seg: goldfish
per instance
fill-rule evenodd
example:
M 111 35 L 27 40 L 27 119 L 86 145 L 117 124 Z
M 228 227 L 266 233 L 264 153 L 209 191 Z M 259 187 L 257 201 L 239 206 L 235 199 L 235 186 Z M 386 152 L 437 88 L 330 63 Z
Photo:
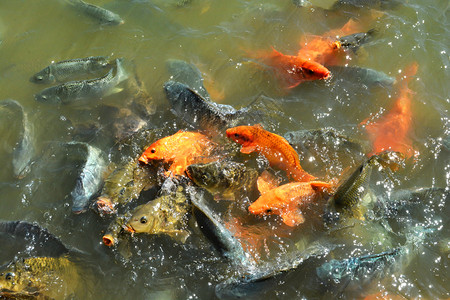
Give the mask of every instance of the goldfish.
M 270 132 L 263 129 L 261 125 L 258 124 L 253 126 L 239 126 L 227 129 L 226 131 L 227 137 L 242 145 L 241 152 L 247 154 L 254 152 L 257 152 L 265 156 L 269 162 L 271 166 L 276 167 L 285 171 L 289 177 L 296 181 L 309 181 L 316 178 L 302 169 L 297 152 L 292 147 L 284 138 L 276 134 Z
M 311 203 L 318 194 L 317 191 L 331 188 L 331 184 L 326 182 L 318 181 L 311 181 L 307 182 L 294 182 L 285 184 L 266 192 L 248 207 L 249 212 L 256 215 L 270 215 L 275 214 L 281 216 L 284 224 L 293 227 L 305 222 L 301 209 Z
M 184 176 L 187 165 L 203 162 L 208 159 L 216 145 L 216 144 L 209 139 L 203 134 L 196 132 L 179 131 L 173 135 L 163 138 L 155 142 L 146 149 L 143 154 L 139 157 L 139 161 L 147 164 L 151 161 L 162 161 L 171 164 L 165 175 L 168 176 Z
M 372 152 L 368 154 L 368 157 L 386 150 L 401 152 L 408 158 L 412 156 L 414 151 L 411 145 L 411 140 L 409 136 L 412 122 L 411 101 L 412 91 L 408 88 L 408 84 L 412 77 L 416 74 L 418 67 L 417 63 L 414 63 L 407 68 L 398 81 L 400 85 L 399 90 L 399 95 L 392 108 L 383 116 L 378 121 L 369 123 L 368 119 L 364 120 L 361 124 L 364 125 L 367 132 L 372 143 Z
M 273 68 L 280 81 L 287 86 L 288 89 L 293 88 L 305 81 L 328 79 L 330 76 L 330 71 L 325 67 L 317 62 L 302 58 L 298 56 L 288 55 L 281 53 L 274 49 L 273 48 L 271 53 L 263 58 L 264 63 Z

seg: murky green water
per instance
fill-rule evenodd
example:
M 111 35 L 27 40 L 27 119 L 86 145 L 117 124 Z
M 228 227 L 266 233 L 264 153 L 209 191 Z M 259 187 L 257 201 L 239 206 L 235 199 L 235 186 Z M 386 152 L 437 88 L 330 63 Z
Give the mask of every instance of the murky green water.
M 330 82 L 307 82 L 289 91 L 283 90 L 274 76 L 251 61 L 250 53 L 273 47 L 284 53 L 296 54 L 302 36 L 308 33 L 318 35 L 344 25 L 351 15 L 364 22 L 367 10 L 327 12 L 319 8 L 298 8 L 289 0 L 257 1 L 225 1 L 193 0 L 184 5 L 177 5 L 175 1 L 104 0 L 92 1 L 119 14 L 126 22 L 121 26 L 100 25 L 94 20 L 81 14 L 63 0 L 0 0 L 0 99 L 15 99 L 24 107 L 34 131 L 34 154 L 29 175 L 22 179 L 15 179 L 12 174 L 13 120 L 1 121 L 0 219 L 36 222 L 60 238 L 66 245 L 84 251 L 96 265 L 94 286 L 88 290 L 91 299 L 214 299 L 214 286 L 232 273 L 230 265 L 213 250 L 197 229 L 184 246 L 164 236 L 136 236 L 129 245 L 132 258 L 124 258 L 120 251 L 108 249 L 101 242 L 101 236 L 112 219 L 102 219 L 91 211 L 78 215 L 71 214 L 71 193 L 80 166 L 72 160 L 69 153 L 56 147 L 49 155 L 48 149 L 55 143 L 80 139 L 98 147 L 108 154 L 109 163 L 118 163 L 122 158 L 116 142 L 109 133 L 115 121 L 101 105 L 109 104 L 121 107 L 128 105 L 129 90 L 77 106 L 52 105 L 35 101 L 33 95 L 48 86 L 31 83 L 28 78 L 53 61 L 100 55 L 126 58 L 128 71 L 133 74 L 133 67 L 153 100 L 156 110 L 146 125 L 151 128 L 165 127 L 165 136 L 186 127 L 171 114 L 162 86 L 170 78 L 165 66 L 166 59 L 182 59 L 197 66 L 202 72 L 212 99 L 239 108 L 247 105 L 262 94 L 273 99 L 283 114 L 282 122 L 267 129 L 280 134 L 301 129 L 332 128 L 355 139 L 368 140 L 358 124 L 372 114 L 389 109 L 395 98 L 395 89 L 357 84 L 351 76 L 341 79 L 336 75 Z M 412 111 L 413 115 L 412 144 L 417 154 L 396 177 L 396 184 L 384 188 L 382 179 L 373 183 L 380 194 L 390 190 L 420 187 L 450 187 L 449 139 L 450 131 L 449 49 L 450 41 L 450 15 L 448 0 L 423 1 L 411 0 L 385 13 L 367 26 L 378 30 L 376 37 L 348 61 L 349 65 L 372 68 L 394 77 L 415 60 L 419 66 L 417 75 L 410 85 L 413 95 Z M 449 239 L 448 216 L 444 215 L 429 218 L 423 223 L 436 225 L 437 233 L 423 243 L 423 248 L 407 265 L 376 279 L 361 291 L 350 285 L 337 295 L 346 298 L 361 297 L 383 291 L 408 298 L 450 298 L 448 243 Z M 277 282 L 267 292 L 267 297 L 283 299 L 329 297 L 334 292 L 325 292 L 324 284 L 310 284 L 309 278 L 316 276 L 314 267 L 308 266 Z M 273 248 L 278 260 L 302 238 L 314 236 L 315 226 L 288 233 L 278 229 Z M 76 131 L 79 124 L 94 122 L 100 126 L 98 134 L 80 138 Z M 358 247 L 358 238 L 371 233 L 356 231 L 354 255 L 375 253 L 374 244 Z M 320 177 L 337 176 L 347 167 L 330 163 L 329 174 L 316 174 Z M 392 246 L 402 244 L 405 238 L 393 235 Z M 284 228 L 273 218 L 264 233 L 274 227 Z M 250 223 L 265 224 L 262 220 L 250 219 Z M 443 202 L 439 207 L 444 214 L 447 207 Z M 140 202 L 145 202 L 151 195 L 147 194 Z M 9 245 L 0 245 L 3 252 Z

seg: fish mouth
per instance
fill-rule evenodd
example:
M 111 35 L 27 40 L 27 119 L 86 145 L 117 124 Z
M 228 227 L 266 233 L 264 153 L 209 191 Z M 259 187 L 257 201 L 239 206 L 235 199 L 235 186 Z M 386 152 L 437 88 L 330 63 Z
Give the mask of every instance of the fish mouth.
M 141 162 L 145 163 L 143 164 L 148 164 L 148 159 L 143 155 L 141 156 L 140 156 L 138 160 Z
M 132 227 L 133 226 L 128 224 L 124 226 L 124 229 L 129 232 L 134 233 L 137 231 Z
M 111 236 L 113 235 L 107 234 L 102 237 L 102 240 L 104 244 L 105 245 L 109 247 L 110 247 L 114 246 L 115 242 L 113 237 Z

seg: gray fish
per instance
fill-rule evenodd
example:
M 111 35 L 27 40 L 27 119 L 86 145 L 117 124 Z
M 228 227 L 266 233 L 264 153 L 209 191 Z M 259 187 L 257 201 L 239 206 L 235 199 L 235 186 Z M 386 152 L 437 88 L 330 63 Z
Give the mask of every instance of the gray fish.
M 81 0 L 68 0 L 75 8 L 89 16 L 97 20 L 102 24 L 113 25 L 119 25 L 124 23 L 124 22 L 119 15 L 101 7 L 91 4 L 85 2 Z
M 83 75 L 94 73 L 104 69 L 110 65 L 108 57 L 102 56 L 98 56 L 94 57 L 92 55 L 91 57 L 81 58 L 66 60 L 54 63 L 51 64 L 35 74 L 30 78 L 30 81 L 36 83 L 44 83 L 63 82 L 77 77 Z
M 3 240 L 8 237 L 12 237 L 18 245 L 20 249 L 17 252 L 26 250 L 27 254 L 39 256 L 49 256 L 56 257 L 68 253 L 69 251 L 63 243 L 46 229 L 39 226 L 39 225 L 23 221 L 5 221 L 0 223 L 0 244 L 4 245 Z
M 204 190 L 192 187 L 187 187 L 186 190 L 192 203 L 194 206 L 194 214 L 198 224 L 203 233 L 213 244 L 219 252 L 237 266 L 242 267 L 250 267 L 250 260 L 247 258 L 245 253 L 241 244 L 219 220 L 219 217 L 214 213 L 211 210 L 206 202 L 207 195 L 212 196 Z
M 86 153 L 85 162 L 81 172 L 77 178 L 75 187 L 71 194 L 73 201 L 72 211 L 77 214 L 85 211 L 89 200 L 99 189 L 102 183 L 103 173 L 106 167 L 106 162 L 103 156 L 104 156 L 101 150 L 85 143 L 75 142 L 71 142 L 67 145 L 80 146 L 84 148 L 83 153 Z
M 369 183 L 373 168 L 377 166 L 388 167 L 395 169 L 401 164 L 398 162 L 404 158 L 402 154 L 395 152 L 384 152 L 379 155 L 374 155 L 367 160 L 353 172 L 347 180 L 339 186 L 335 193 L 328 203 L 328 208 L 341 214 L 355 217 L 362 218 L 363 213 L 359 208 L 359 204 L 361 200 L 367 193 L 369 189 Z
M 16 101 L 11 99 L 7 99 L 0 102 L 0 106 L 7 108 L 13 111 L 13 113 L 17 113 L 17 119 L 20 120 L 20 130 L 16 145 L 13 150 L 13 158 L 12 163 L 14 175 L 18 178 L 23 178 L 30 170 L 30 163 L 34 152 L 33 141 L 32 142 L 33 131 L 31 125 L 28 121 L 28 117 L 20 103 Z
M 333 5 L 331 9 L 334 10 L 342 10 L 354 8 L 368 8 L 384 10 L 394 9 L 398 6 L 404 2 L 400 0 L 337 0 Z
M 341 80 L 346 79 L 344 80 L 350 81 L 356 84 L 363 84 L 367 86 L 374 86 L 391 87 L 395 82 L 395 78 L 389 76 L 383 72 L 368 68 L 364 68 L 351 66 L 329 66 L 328 69 L 333 73 L 333 77 Z
M 122 90 L 116 88 L 117 85 L 129 77 L 123 68 L 122 63 L 122 59 L 116 59 L 116 71 L 115 75 L 113 74 L 114 68 L 110 70 L 107 74 L 99 78 L 87 80 L 76 81 L 72 81 L 48 88 L 35 95 L 35 99 L 41 102 L 66 104 L 81 99 L 92 97 L 102 97 Z
M 206 100 L 188 86 L 182 83 L 171 81 L 169 81 L 164 84 L 165 93 L 175 115 L 181 118 L 187 123 L 197 129 L 208 132 L 219 133 L 223 132 L 225 128 L 232 127 L 234 123 L 236 110 L 232 107 L 227 105 L 220 105 Z
M 367 42 L 376 32 L 376 29 L 372 29 L 366 32 L 356 33 L 341 37 L 338 40 L 341 46 L 345 49 L 351 49 L 355 51 L 363 44 Z
M 199 69 L 194 65 L 187 63 L 186 61 L 174 59 L 170 59 L 166 61 L 166 67 L 172 80 L 176 82 L 183 83 L 196 92 L 205 99 L 209 99 L 209 95 L 203 84 L 203 78 L 201 73 Z

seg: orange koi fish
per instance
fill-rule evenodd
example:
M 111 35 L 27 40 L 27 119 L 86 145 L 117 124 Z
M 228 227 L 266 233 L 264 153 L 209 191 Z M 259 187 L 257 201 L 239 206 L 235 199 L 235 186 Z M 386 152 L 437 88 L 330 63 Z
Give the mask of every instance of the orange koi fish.
M 372 152 L 368 154 L 369 157 L 375 154 L 377 154 L 386 150 L 390 150 L 403 153 L 408 158 L 412 156 L 414 151 L 411 145 L 411 141 L 409 134 L 412 122 L 411 101 L 411 97 L 412 91 L 408 88 L 408 84 L 412 77 L 416 74 L 418 67 L 417 63 L 414 63 L 408 67 L 398 81 L 400 85 L 399 90 L 399 96 L 390 111 L 383 116 L 376 122 L 370 123 L 368 119 L 364 120 L 360 125 L 365 125 L 365 128 L 373 145 Z
M 249 212 L 256 215 L 270 215 L 275 214 L 281 216 L 286 225 L 293 227 L 304 222 L 305 220 L 301 210 L 303 208 L 312 202 L 318 194 L 318 191 L 326 188 L 330 188 L 331 184 L 319 181 L 311 181 L 307 182 L 297 182 L 289 183 L 268 191 L 261 196 L 248 207 Z
M 270 54 L 263 57 L 262 61 L 266 64 L 274 69 L 276 75 L 280 80 L 284 84 L 289 88 L 293 88 L 305 81 L 328 79 L 330 76 L 330 71 L 322 65 L 316 62 L 296 56 L 282 54 L 274 49 Z
M 187 166 L 191 164 L 199 163 L 207 161 L 216 145 L 216 144 L 201 133 L 195 132 L 179 131 L 173 135 L 160 139 L 148 147 L 140 157 L 139 160 L 147 165 L 150 161 L 161 161 L 171 164 L 166 173 L 167 176 L 184 175 Z
M 249 154 L 253 152 L 257 152 L 265 156 L 269 162 L 271 166 L 281 169 L 286 171 L 287 175 L 296 181 L 309 181 L 315 179 L 315 177 L 309 174 L 302 169 L 297 152 L 292 147 L 284 138 L 276 134 L 264 130 L 261 125 L 258 124 L 253 126 L 241 126 L 230 128 L 226 130 L 227 137 L 242 145 L 243 146 L 240 151 L 242 153 Z

